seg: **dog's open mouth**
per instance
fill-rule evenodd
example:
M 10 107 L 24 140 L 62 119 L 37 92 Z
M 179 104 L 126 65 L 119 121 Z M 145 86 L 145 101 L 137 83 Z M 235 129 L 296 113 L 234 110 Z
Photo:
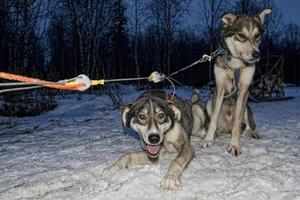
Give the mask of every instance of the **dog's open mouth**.
M 149 155 L 154 157 L 158 155 L 159 151 L 160 151 L 161 145 L 160 144 L 158 145 L 146 145 L 146 149 Z
M 157 159 L 159 155 L 159 153 L 162 147 L 162 142 L 158 144 L 154 145 L 148 144 L 143 140 L 141 140 L 143 149 L 144 149 L 149 157 L 153 159 Z

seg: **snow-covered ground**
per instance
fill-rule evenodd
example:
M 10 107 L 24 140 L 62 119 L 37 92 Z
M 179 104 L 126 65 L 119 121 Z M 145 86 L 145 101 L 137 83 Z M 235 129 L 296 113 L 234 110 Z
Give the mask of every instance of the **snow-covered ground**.
M 156 165 L 148 166 L 141 166 L 130 169 L 122 170 L 109 178 L 102 178 L 101 173 L 104 168 L 114 162 L 122 155 L 127 152 L 140 150 L 140 145 L 136 135 L 129 130 L 124 131 L 120 122 L 120 110 L 112 110 L 108 97 L 96 97 L 86 94 L 80 101 L 73 97 L 58 100 L 59 106 L 54 110 L 36 117 L 14 119 L 8 118 L 0 118 L 0 200 L 27 199 L 137 199 L 250 199 L 300 199 L 300 88 L 287 88 L 287 95 L 296 96 L 295 100 L 251 104 L 255 115 L 258 130 L 263 138 L 259 140 L 251 140 L 242 135 L 241 140 L 242 154 L 236 158 L 230 155 L 226 151 L 230 138 L 225 136 L 217 138 L 215 144 L 208 149 L 200 149 L 198 138 L 192 138 L 192 142 L 195 148 L 196 156 L 191 162 L 181 178 L 182 184 L 182 191 L 165 193 L 160 190 L 160 183 L 170 164 L 170 160 L 164 160 Z M 131 88 L 125 96 L 124 103 L 135 99 L 140 94 Z M 178 95 L 189 99 L 191 94 L 187 91 L 178 89 Z

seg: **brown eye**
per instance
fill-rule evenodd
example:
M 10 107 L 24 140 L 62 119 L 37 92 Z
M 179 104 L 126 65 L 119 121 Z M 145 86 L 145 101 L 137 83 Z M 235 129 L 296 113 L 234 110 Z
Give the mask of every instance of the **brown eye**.
M 160 119 L 161 120 L 165 118 L 165 114 L 163 113 L 159 113 L 158 115 L 158 119 Z
M 142 121 L 146 120 L 146 118 L 147 118 L 145 114 L 138 114 L 138 119 Z

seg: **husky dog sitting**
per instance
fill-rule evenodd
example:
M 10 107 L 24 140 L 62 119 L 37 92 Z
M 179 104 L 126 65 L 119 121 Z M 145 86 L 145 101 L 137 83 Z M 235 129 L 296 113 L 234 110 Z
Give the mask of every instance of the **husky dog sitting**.
M 236 97 L 235 97 L 228 99 L 224 99 L 223 102 L 218 119 L 217 125 L 217 129 L 215 135 L 216 136 L 218 136 L 224 134 L 231 134 L 231 131 L 233 127 L 234 118 L 236 103 Z M 255 131 L 256 126 L 251 108 L 249 105 L 247 105 L 243 119 L 242 124 L 242 128 L 241 128 L 243 132 L 247 137 L 255 139 L 259 139 L 260 138 L 259 134 Z M 207 115 L 209 118 L 211 117 L 213 100 L 209 100 L 206 104 L 206 109 Z
M 211 114 L 208 132 L 202 145 L 204 148 L 213 144 L 214 137 L 218 127 L 218 121 L 222 110 L 222 106 L 227 106 L 223 102 L 224 97 L 229 95 L 236 91 L 237 91 L 237 97 L 234 101 L 232 113 L 234 113 L 232 120 L 232 126 L 229 126 L 232 135 L 230 144 L 227 151 L 234 156 L 238 156 L 240 152 L 239 140 L 243 121 L 248 121 L 244 118 L 249 117 L 247 109 L 248 89 L 253 77 L 255 70 L 255 63 L 260 60 L 260 52 L 258 48 L 261 41 L 265 16 L 271 12 L 271 9 L 265 9 L 254 16 L 242 15 L 238 15 L 231 13 L 226 13 L 221 18 L 224 24 L 221 34 L 221 47 L 227 52 L 217 57 L 214 67 L 214 72 L 216 83 L 216 91 L 213 97 L 211 108 Z M 239 71 L 239 78 L 236 78 L 236 72 Z M 251 127 L 249 125 L 246 129 L 250 131 Z
M 172 162 L 161 184 L 161 188 L 165 191 L 172 190 L 178 190 L 181 184 L 180 177 L 182 173 L 194 156 L 194 150 L 190 143 L 190 137 L 192 132 L 196 135 L 203 135 L 205 130 L 203 119 L 206 119 L 203 117 L 204 111 L 200 106 L 184 100 L 175 95 L 172 101 L 168 101 L 166 93 L 162 91 L 155 90 L 143 94 L 134 102 L 127 105 L 122 113 L 122 121 L 124 126 L 130 127 L 139 134 L 143 150 L 139 152 L 129 153 L 124 155 L 115 164 L 103 170 L 103 175 L 108 176 L 124 168 L 130 167 L 135 165 L 152 164 L 161 159 L 163 154 L 166 152 L 177 154 L 175 158 Z M 196 127 L 193 126 L 197 123 Z

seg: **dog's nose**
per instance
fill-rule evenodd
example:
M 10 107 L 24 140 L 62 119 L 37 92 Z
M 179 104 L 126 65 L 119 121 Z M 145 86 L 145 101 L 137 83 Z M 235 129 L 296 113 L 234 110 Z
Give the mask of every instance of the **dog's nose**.
M 255 59 L 260 59 L 261 55 L 260 52 L 255 50 L 254 52 L 253 50 L 252 57 Z
M 150 134 L 148 137 L 149 142 L 152 144 L 157 144 L 160 140 L 160 135 L 156 134 Z

